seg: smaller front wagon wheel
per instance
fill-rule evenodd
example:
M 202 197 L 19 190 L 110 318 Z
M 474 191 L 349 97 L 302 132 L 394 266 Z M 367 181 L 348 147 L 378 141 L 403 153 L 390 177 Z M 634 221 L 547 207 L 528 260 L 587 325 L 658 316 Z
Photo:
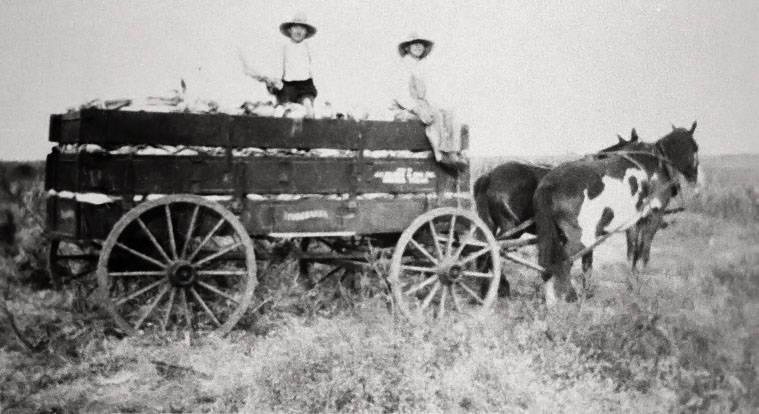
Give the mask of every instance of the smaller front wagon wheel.
M 421 215 L 401 234 L 392 257 L 390 273 L 388 278 L 396 305 L 402 314 L 414 321 L 430 315 L 440 318 L 449 312 L 472 314 L 479 313 L 490 308 L 496 298 L 501 274 L 500 249 L 493 235 L 481 219 L 471 212 L 449 207 L 432 210 Z

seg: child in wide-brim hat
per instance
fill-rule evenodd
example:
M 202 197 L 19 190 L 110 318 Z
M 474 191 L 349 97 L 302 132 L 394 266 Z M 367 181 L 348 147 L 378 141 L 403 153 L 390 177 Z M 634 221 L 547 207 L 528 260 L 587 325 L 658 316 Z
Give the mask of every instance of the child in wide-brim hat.
M 461 152 L 461 140 L 453 125 L 453 111 L 440 109 L 432 103 L 428 91 L 429 77 L 423 61 L 433 49 L 434 42 L 430 40 L 412 33 L 398 44 L 398 51 L 401 57 L 402 72 L 399 76 L 400 81 L 393 103 L 397 120 L 407 120 L 417 118 L 426 125 L 426 133 L 436 160 L 447 167 L 451 167 L 459 171 L 466 169 L 468 164 Z
M 313 81 L 312 58 L 311 50 L 307 40 L 315 35 L 317 31 L 316 27 L 308 22 L 306 16 L 302 13 L 298 13 L 290 20 L 283 22 L 279 27 L 280 32 L 289 39 L 282 47 L 280 79 L 274 79 L 260 75 L 242 60 L 245 72 L 248 76 L 265 83 L 269 92 L 276 96 L 278 104 L 296 103 L 303 104 L 306 108 L 309 117 L 313 117 L 313 102 L 318 93 Z
M 299 103 L 305 105 L 309 116 L 313 116 L 313 102 L 317 95 L 317 90 L 313 81 L 312 58 L 311 50 L 307 40 L 316 34 L 316 28 L 308 22 L 306 16 L 300 13 L 290 20 L 282 23 L 279 28 L 281 33 L 290 39 L 283 45 L 282 66 L 282 87 L 277 95 L 279 100 L 283 103 Z

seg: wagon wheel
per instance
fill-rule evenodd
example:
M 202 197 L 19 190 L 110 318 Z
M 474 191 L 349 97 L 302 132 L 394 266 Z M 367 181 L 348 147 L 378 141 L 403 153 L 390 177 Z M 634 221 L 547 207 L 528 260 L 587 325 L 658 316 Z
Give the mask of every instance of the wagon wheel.
M 494 237 L 483 221 L 472 212 L 447 207 L 432 210 L 421 215 L 402 233 L 392 257 L 389 279 L 394 298 L 401 313 L 415 321 L 427 313 L 441 317 L 449 311 L 472 314 L 488 309 L 496 298 L 501 271 L 499 249 Z M 479 271 L 476 263 L 479 258 L 490 258 L 493 264 L 488 272 Z M 484 281 L 486 288 L 480 289 Z
M 223 335 L 230 331 L 247 309 L 257 282 L 255 256 L 252 241 L 240 221 L 222 205 L 193 195 L 170 195 L 160 199 L 143 203 L 128 212 L 117 222 L 104 243 L 97 269 L 100 291 L 105 306 L 119 327 L 129 334 L 137 334 L 140 330 L 163 332 L 186 329 Z
M 64 286 L 72 284 L 88 298 L 97 288 L 97 281 L 96 272 L 99 248 L 95 245 L 88 245 L 64 240 L 54 239 L 49 242 L 47 268 L 51 283 L 54 289 L 61 290 Z

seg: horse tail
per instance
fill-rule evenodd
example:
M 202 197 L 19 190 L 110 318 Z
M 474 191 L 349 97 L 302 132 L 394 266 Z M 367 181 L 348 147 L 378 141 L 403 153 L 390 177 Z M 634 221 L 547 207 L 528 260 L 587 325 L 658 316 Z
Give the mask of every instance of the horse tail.
M 553 217 L 553 201 L 550 192 L 543 187 L 539 186 L 534 195 L 534 204 L 535 214 L 534 218 L 537 232 L 538 248 L 538 256 L 539 264 L 546 270 L 542 276 L 544 281 L 546 281 L 556 274 L 562 264 L 568 259 L 567 254 L 563 246 L 560 232 L 557 224 Z
M 489 208 L 490 201 L 488 198 L 487 191 L 490 185 L 490 181 L 491 179 L 490 174 L 484 174 L 477 179 L 474 184 L 474 196 L 476 209 L 479 216 L 486 224 L 491 231 L 495 231 L 495 224 Z

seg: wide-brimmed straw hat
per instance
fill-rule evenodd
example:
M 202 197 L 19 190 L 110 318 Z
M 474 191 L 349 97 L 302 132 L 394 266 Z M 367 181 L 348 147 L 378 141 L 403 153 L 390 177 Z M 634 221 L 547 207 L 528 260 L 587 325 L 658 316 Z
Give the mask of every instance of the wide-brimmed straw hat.
M 309 38 L 316 34 L 317 29 L 312 25 L 308 23 L 306 15 L 303 13 L 297 13 L 291 20 L 284 22 L 280 25 L 280 32 L 284 35 L 288 37 L 290 36 L 289 29 L 295 25 L 299 25 L 305 27 L 307 32 L 305 38 Z
M 423 53 L 420 57 L 420 59 L 426 57 L 431 51 L 434 45 L 434 42 L 430 40 L 420 36 L 415 33 L 410 33 L 398 46 L 399 54 L 403 57 L 408 53 L 407 48 L 410 44 L 416 43 L 420 43 L 424 45 L 425 49 Z

